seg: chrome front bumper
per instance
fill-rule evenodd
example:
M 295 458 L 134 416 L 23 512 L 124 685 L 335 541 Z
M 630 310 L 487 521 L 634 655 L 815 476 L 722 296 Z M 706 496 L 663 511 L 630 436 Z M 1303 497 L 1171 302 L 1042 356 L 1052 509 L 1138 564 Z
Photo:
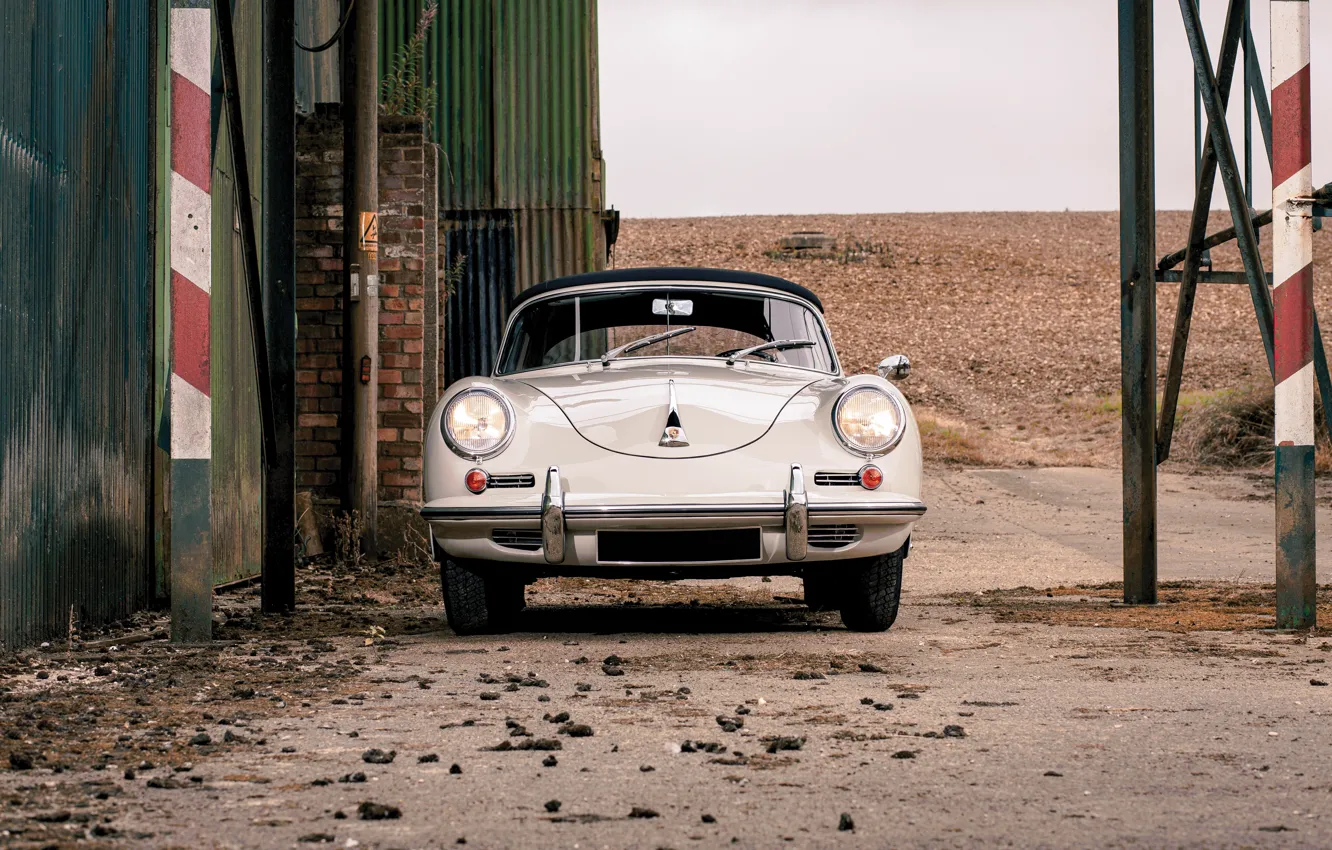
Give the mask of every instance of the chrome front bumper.
M 600 505 L 568 504 L 557 466 L 548 470 L 541 506 L 447 507 L 423 507 L 420 515 L 431 523 L 478 523 L 525 524 L 539 521 L 545 560 L 552 565 L 565 562 L 568 530 L 592 530 L 631 523 L 635 527 L 679 528 L 704 527 L 728 527 L 740 523 L 783 528 L 785 537 L 785 554 L 788 561 L 804 561 L 808 552 L 808 531 L 811 521 L 853 523 L 863 525 L 900 525 L 917 521 L 927 509 L 919 499 L 901 498 L 861 502 L 810 502 L 800 464 L 791 465 L 789 487 L 782 492 L 780 501 L 716 504 L 612 504 Z

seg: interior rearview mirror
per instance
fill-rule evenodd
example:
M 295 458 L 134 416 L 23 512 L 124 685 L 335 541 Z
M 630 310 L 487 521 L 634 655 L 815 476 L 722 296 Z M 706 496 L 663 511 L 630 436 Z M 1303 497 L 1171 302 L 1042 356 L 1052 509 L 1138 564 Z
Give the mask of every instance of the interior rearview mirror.
M 693 306 L 692 300 L 654 299 L 652 303 L 652 313 L 660 316 L 692 316 Z
M 898 354 L 887 357 L 880 362 L 877 368 L 878 375 L 889 380 L 902 380 L 909 376 L 911 369 L 910 359 L 905 355 Z

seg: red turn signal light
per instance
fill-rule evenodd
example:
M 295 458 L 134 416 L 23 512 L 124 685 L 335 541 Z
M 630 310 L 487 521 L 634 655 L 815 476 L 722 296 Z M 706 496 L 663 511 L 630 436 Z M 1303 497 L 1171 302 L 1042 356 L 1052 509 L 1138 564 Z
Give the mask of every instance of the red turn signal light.
M 870 490 L 876 490 L 882 483 L 883 479 L 883 475 L 881 471 L 877 466 L 871 465 L 867 465 L 859 471 L 859 479 L 863 488 Z
M 465 474 L 465 485 L 468 490 L 474 494 L 481 494 L 487 487 L 489 482 L 487 473 L 480 469 L 473 469 Z

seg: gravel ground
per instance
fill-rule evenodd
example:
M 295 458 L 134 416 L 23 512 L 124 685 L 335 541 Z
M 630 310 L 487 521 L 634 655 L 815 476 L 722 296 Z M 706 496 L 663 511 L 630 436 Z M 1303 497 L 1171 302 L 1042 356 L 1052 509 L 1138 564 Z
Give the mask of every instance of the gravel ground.
M 888 353 L 908 353 L 915 373 L 902 387 L 915 406 L 982 449 L 972 460 L 991 464 L 1112 465 L 1118 462 L 1119 321 L 1118 214 L 1068 212 L 731 217 L 696 219 L 625 219 L 615 251 L 616 266 L 691 265 L 736 268 L 779 275 L 812 288 L 823 299 L 836 345 L 849 372 L 869 371 Z M 1242 286 L 1206 285 L 1198 297 L 1184 380 L 1185 391 L 1209 393 L 1267 383 L 1265 361 L 1248 291 Z M 774 251 L 777 239 L 799 229 L 823 231 L 839 240 L 836 257 L 792 260 Z M 1178 286 L 1158 287 L 1158 360 L 1162 374 L 1167 364 Z M 1323 315 L 1332 315 L 1332 292 L 1328 288 L 1329 238 L 1321 233 L 1315 238 L 1316 302 Z M 1183 246 L 1189 214 L 1164 212 L 1158 218 L 1158 255 Z M 1213 253 L 1215 269 L 1240 269 L 1238 253 L 1229 245 Z M 1226 216 L 1217 212 L 1211 230 L 1229 225 Z
M 1244 583 L 1266 575 L 1215 552 L 1270 553 L 1270 503 L 1251 476 L 1165 477 L 1162 551 L 1169 575 L 1210 580 L 1165 586 L 1158 608 L 1117 608 L 1114 511 L 1097 512 L 1118 474 L 1107 470 L 949 470 L 929 472 L 931 508 L 908 566 L 902 617 L 887 634 L 849 634 L 834 615 L 808 612 L 797 580 L 674 583 L 543 581 L 514 635 L 459 638 L 443 627 L 434 576 L 427 566 L 402 562 L 300 571 L 300 611 L 288 618 L 260 618 L 252 588 L 219 596 L 219 645 L 178 650 L 151 636 L 161 623 L 148 617 L 94 645 L 43 648 L 3 659 L 0 680 L 0 845 L 9 847 L 455 847 L 774 847 L 990 846 L 1321 847 L 1332 841 L 1332 769 L 1314 757 L 1330 743 L 1329 633 L 1270 634 L 1271 586 Z M 1089 496 L 1098 508 L 1082 519 Z

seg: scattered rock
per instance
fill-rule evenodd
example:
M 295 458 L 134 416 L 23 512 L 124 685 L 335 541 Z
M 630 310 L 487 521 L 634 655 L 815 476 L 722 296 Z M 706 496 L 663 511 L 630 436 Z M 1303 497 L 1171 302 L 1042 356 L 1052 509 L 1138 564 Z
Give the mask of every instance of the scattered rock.
M 58 811 L 39 813 L 31 816 L 31 819 L 45 823 L 67 823 L 71 818 L 71 813 L 66 810 L 56 810 Z
M 711 824 L 716 823 L 716 819 L 713 815 L 705 813 L 701 817 L 701 821 L 704 823 Z
M 659 817 L 659 813 L 653 809 L 644 807 L 634 806 L 628 816 L 630 819 L 647 819 Z
M 912 692 L 906 692 L 897 694 L 897 699 L 920 699 L 920 694 Z
M 874 663 L 860 663 L 858 666 L 860 671 L 866 673 L 883 673 L 888 672 Z
M 557 757 L 553 755 L 549 755 L 541 761 L 544 767 L 554 767 L 558 765 L 558 761 Z
M 436 763 L 440 761 L 439 757 L 436 753 L 425 754 L 417 757 L 417 762 L 419 764 Z
M 561 801 L 557 799 L 553 799 L 546 802 L 544 805 L 546 811 L 553 814 L 559 812 L 562 805 Z
M 31 770 L 33 767 L 33 759 L 31 755 L 19 752 L 11 752 L 9 755 L 9 764 L 11 769 L 18 770 Z
M 641 765 L 639 769 L 640 771 L 646 773 L 655 771 L 655 767 L 651 765 Z
M 211 737 L 206 733 L 200 732 L 189 739 L 189 744 L 195 746 L 204 746 L 212 743 Z
M 603 673 L 608 676 L 624 676 L 624 670 L 618 666 L 607 664 L 603 664 L 602 667 Z
M 875 699 L 871 697 L 863 697 L 860 701 L 860 705 L 872 705 L 875 703 Z
M 944 727 L 942 733 L 943 737 L 948 738 L 966 738 L 966 732 L 962 726 L 950 724 Z
M 125 769 L 123 773 L 123 779 L 132 781 L 136 779 L 136 774 L 134 769 L 131 767 Z
M 791 676 L 795 680 L 820 680 L 827 679 L 825 675 L 821 673 L 812 671 L 800 671 Z
M 807 739 L 801 737 L 776 736 L 778 737 L 760 739 L 767 744 L 766 752 L 770 754 L 786 750 L 794 751 L 802 749 Z
M 250 687 L 237 686 L 232 689 L 232 699 L 241 699 L 241 700 L 254 698 L 256 692 L 254 688 Z
M 743 718 L 737 717 L 718 716 L 714 719 L 724 732 L 735 732 L 744 726 L 744 722 Z
M 343 776 L 337 780 L 341 783 L 363 783 L 367 781 L 366 773 L 358 771 Z
M 312 833 L 300 837 L 296 840 L 300 843 L 332 843 L 336 841 L 336 836 L 326 833 Z
M 492 701 L 500 699 L 500 694 L 495 692 L 481 692 L 479 695 L 479 699 L 486 701 Z
M 109 666 L 98 666 L 94 668 L 94 675 L 100 677 L 111 675 L 113 671 Z
M 463 772 L 460 766 L 456 763 L 450 765 L 449 772 L 452 775 L 459 775 Z
M 369 764 L 391 764 L 396 757 L 396 750 L 385 752 L 377 748 L 371 748 L 362 753 L 362 760 Z
M 588 724 L 566 723 L 559 728 L 558 733 L 571 737 L 588 737 L 594 735 L 594 730 Z
M 492 747 L 483 748 L 488 751 L 499 752 L 522 751 L 545 751 L 562 749 L 562 745 L 558 740 L 550 739 L 539 739 L 529 738 L 516 744 L 507 739 Z
M 603 659 L 603 665 L 619 666 L 623 664 L 623 659 L 617 655 L 612 654 Z
M 895 759 L 912 759 L 916 758 L 916 752 L 909 750 L 901 750 L 893 753 L 891 757 Z
M 401 818 L 401 810 L 395 806 L 365 801 L 358 806 L 358 817 L 362 820 L 373 820 L 396 819 Z
M 589 683 L 577 683 L 575 686 L 575 690 L 578 692 L 590 692 L 594 687 Z
M 1064 775 L 1059 772 L 1051 770 L 1047 770 L 1043 775 L 1047 777 L 1061 777 Z
M 840 831 L 854 831 L 855 827 L 854 821 L 852 817 L 849 813 L 841 813 L 839 818 L 838 829 Z
M 1314 678 L 1310 680 L 1310 686 L 1327 686 L 1328 682 L 1318 679 Z
M 549 722 L 558 724 L 568 722 L 570 719 L 570 714 L 566 711 L 562 711 L 553 715 L 548 714 L 543 717 L 543 719 Z
M 890 703 L 874 703 L 873 708 L 878 711 L 888 711 L 893 709 L 893 705 Z

